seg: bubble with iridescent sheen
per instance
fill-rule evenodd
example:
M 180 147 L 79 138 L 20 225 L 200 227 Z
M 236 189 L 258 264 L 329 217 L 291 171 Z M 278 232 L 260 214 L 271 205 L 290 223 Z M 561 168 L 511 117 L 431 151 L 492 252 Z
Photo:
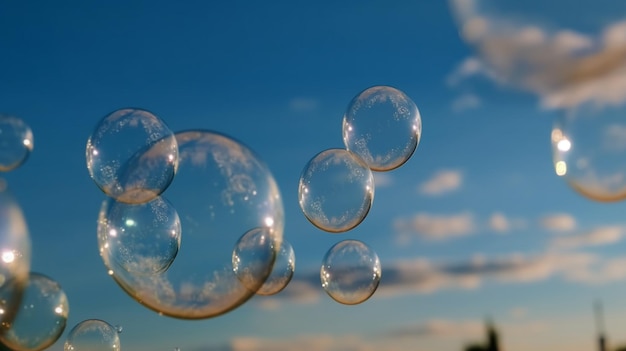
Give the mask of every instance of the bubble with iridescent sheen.
M 172 183 L 163 194 L 177 210 L 181 223 L 182 242 L 178 255 L 170 267 L 160 274 L 144 275 L 130 273 L 109 259 L 106 255 L 102 257 L 110 275 L 129 295 L 145 306 L 161 314 L 182 319 L 201 319 L 214 317 L 228 312 L 244 303 L 257 292 L 247 288 L 233 271 L 232 254 L 237 241 L 246 233 L 255 228 L 265 228 L 275 242 L 281 242 L 284 225 L 283 201 L 274 178 L 266 164 L 247 146 L 227 135 L 205 130 L 192 130 L 176 133 L 179 155 L 178 171 Z M 270 273 L 275 258 L 271 254 L 271 258 L 257 267 Z M 102 212 L 99 218 L 99 227 L 105 226 L 105 217 Z M 99 230 L 100 241 L 105 231 Z
M 624 118 L 625 108 L 616 106 L 601 108 L 593 106 L 582 106 L 578 108 L 563 112 L 555 122 L 552 132 L 552 145 L 554 165 L 556 174 L 560 176 L 575 190 L 582 195 L 593 200 L 603 202 L 612 202 L 624 200 L 626 196 L 626 122 Z
M 128 204 L 116 201 L 111 198 L 105 199 L 102 205 L 103 216 L 101 225 L 98 230 L 101 231 L 99 243 L 100 255 L 106 255 L 108 261 L 131 274 L 158 274 L 167 270 L 177 256 L 181 242 L 181 226 L 178 214 L 173 205 L 162 196 L 142 204 Z
M 237 277 L 248 290 L 257 291 L 265 283 L 272 270 L 277 251 L 275 245 L 281 245 L 280 242 L 276 242 L 271 234 L 271 229 L 266 227 L 261 227 L 252 229 L 243 235 L 237 242 L 233 251 L 232 257 L 233 271 Z
M 21 119 L 17 117 L 0 114 L 0 172 L 6 172 L 14 170 L 23 164 L 28 158 L 34 147 L 34 143 L 33 134 L 29 126 Z
M 350 305 L 358 304 L 364 302 L 372 296 L 378 287 L 381 276 L 381 265 L 378 257 L 375 251 L 363 242 L 355 240 L 345 240 L 334 245 L 324 256 L 320 272 L 322 286 L 329 296 L 339 303 Z
M 4 303 L 3 310 L 0 314 L 0 323 L 11 323 L 15 315 L 22 292 L 28 281 L 30 271 L 31 257 L 31 241 L 26 222 L 21 209 L 19 205 L 10 193 L 4 180 L 0 178 L 0 289 Z
M 64 351 L 119 351 L 121 346 L 120 341 L 119 334 L 116 328 L 110 324 L 102 320 L 96 319 L 89 319 L 79 323 L 70 331 L 64 344 Z
M 366 217 L 371 207 L 374 196 L 374 181 L 372 172 L 366 163 L 357 155 L 345 149 L 329 149 L 319 153 L 308 162 L 301 175 L 299 183 L 299 204 L 306 218 L 317 227 L 328 232 L 337 233 L 348 231 L 360 224 Z
M 373 171 L 388 171 L 400 167 L 411 157 L 419 144 L 422 128 L 420 112 L 414 102 L 403 92 L 395 88 L 387 86 L 374 86 L 363 91 L 353 98 L 348 107 L 343 119 L 343 140 L 346 148 L 359 155 Z
M 86 153 L 87 168 L 91 177 L 98 187 L 108 196 L 125 203 L 144 203 L 157 197 L 169 186 L 175 174 L 178 161 L 178 153 L 176 141 L 173 133 L 163 120 L 146 110 L 129 108 L 115 111 L 101 119 L 87 142 Z
M 279 293 L 288 285 L 292 278 L 295 271 L 295 263 L 296 263 L 294 250 L 291 244 L 283 238 L 282 242 L 280 245 L 280 249 L 277 255 L 271 272 L 269 276 L 265 281 L 265 282 L 257 292 L 257 295 L 273 295 Z
M 3 344 L 17 351 L 37 351 L 45 349 L 55 343 L 64 331 L 69 312 L 69 304 L 66 294 L 58 283 L 47 276 L 37 273 L 30 273 L 28 281 L 24 288 L 21 300 L 18 305 L 18 309 L 15 317 L 11 323 L 2 323 L 0 338 Z M 5 302 L 3 294 L 6 290 L 3 287 L 0 291 L 0 301 Z

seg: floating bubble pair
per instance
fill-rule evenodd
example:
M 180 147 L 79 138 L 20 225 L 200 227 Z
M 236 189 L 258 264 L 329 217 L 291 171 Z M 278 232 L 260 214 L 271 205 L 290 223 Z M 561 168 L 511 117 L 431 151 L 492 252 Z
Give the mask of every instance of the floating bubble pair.
M 372 171 L 390 171 L 406 163 L 415 151 L 420 141 L 422 128 L 421 117 L 416 105 L 406 94 L 395 88 L 387 86 L 374 86 L 361 92 L 351 101 L 343 118 L 342 132 L 345 149 L 330 149 L 320 152 L 307 163 L 300 178 L 298 193 L 300 206 L 306 218 L 316 227 L 329 233 L 344 233 L 356 227 L 367 217 L 373 202 L 375 185 Z M 376 252 L 363 242 L 356 240 L 344 240 L 331 247 L 324 257 L 320 273 L 321 284 L 330 297 L 343 304 L 358 304 L 370 298 L 378 287 L 381 275 L 381 266 Z
M 103 202 L 98 221 L 98 238 L 100 254 L 110 275 L 129 295 L 142 304 L 164 315 L 187 319 L 210 318 L 227 312 L 241 305 L 256 293 L 268 294 L 278 290 L 285 273 L 275 272 L 276 279 L 265 284 L 273 270 L 276 257 L 292 249 L 283 240 L 284 216 L 282 198 L 270 170 L 249 148 L 233 138 L 213 131 L 195 130 L 173 133 L 161 119 L 146 110 L 125 109 L 116 111 L 102 119 L 87 143 L 87 166 L 94 182 L 109 197 Z

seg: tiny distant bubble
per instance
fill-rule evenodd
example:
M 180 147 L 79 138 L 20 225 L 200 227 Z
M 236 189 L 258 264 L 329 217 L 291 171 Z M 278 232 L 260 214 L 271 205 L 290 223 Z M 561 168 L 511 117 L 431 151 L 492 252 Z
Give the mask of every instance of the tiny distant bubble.
M 348 231 L 359 225 L 366 217 L 371 207 L 374 196 L 374 181 L 372 171 L 359 156 L 345 149 L 329 149 L 319 153 L 308 162 L 301 175 L 299 183 L 299 204 L 306 218 L 317 227 L 328 232 L 337 233 Z
M 87 142 L 86 153 L 87 168 L 91 177 L 98 187 L 108 196 L 125 203 L 144 203 L 157 197 L 169 186 L 176 172 L 178 161 L 178 150 L 175 136 L 163 120 L 148 111 L 140 109 L 121 109 L 111 113 L 100 120 Z
M 378 257 L 375 251 L 363 242 L 355 240 L 345 240 L 334 245 L 324 256 L 320 272 L 321 283 L 323 288 L 331 298 L 340 303 L 350 305 L 359 304 L 370 298 L 374 293 L 378 287 L 381 276 L 381 265 Z
M 414 102 L 403 92 L 395 88 L 387 86 L 374 86 L 363 91 L 353 98 L 348 107 L 343 119 L 343 140 L 346 148 L 359 155 L 373 171 L 388 171 L 400 167 L 412 156 L 420 141 L 422 129 L 421 117 L 418 109 Z
M 34 147 L 34 141 L 33 134 L 30 128 L 22 119 L 12 116 L 0 114 L 0 172 L 7 172 L 15 169 L 25 163 Z
M 96 319 L 89 319 L 79 323 L 70 331 L 64 344 L 64 351 L 120 351 L 120 343 L 119 334 L 116 328 L 110 324 L 104 321 Z
M 37 351 L 45 349 L 55 343 L 64 331 L 69 312 L 69 304 L 66 294 L 58 283 L 45 275 L 31 272 L 28 281 L 24 288 L 18 311 L 12 323 L 2 323 L 0 338 L 3 344 L 17 351 Z M 2 302 L 6 301 L 3 295 L 7 291 L 3 288 L 0 294 Z M 1 310 L 6 310 L 4 305 Z

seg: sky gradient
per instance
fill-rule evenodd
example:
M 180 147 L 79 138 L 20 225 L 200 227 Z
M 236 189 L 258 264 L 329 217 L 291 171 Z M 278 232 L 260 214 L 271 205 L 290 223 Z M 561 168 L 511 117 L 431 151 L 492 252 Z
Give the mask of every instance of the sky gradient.
M 55 278 L 66 291 L 71 309 L 65 333 L 50 350 L 60 350 L 70 329 L 84 319 L 97 318 L 122 327 L 122 350 L 231 350 L 235 351 L 288 350 L 383 350 L 454 351 L 483 338 L 485 317 L 491 316 L 500 330 L 506 351 L 549 350 L 583 351 L 596 349 L 592 304 L 598 298 L 604 302 L 609 344 L 626 343 L 626 308 L 625 204 L 592 202 L 572 190 L 554 171 L 551 143 L 552 124 L 563 111 L 590 102 L 618 109 L 626 99 L 624 5 L 614 1 L 430 1 L 366 1 L 187 2 L 183 5 L 165 1 L 53 2 L 5 2 L 0 5 L 0 112 L 20 117 L 32 127 L 35 147 L 25 165 L 3 176 L 25 214 L 33 244 L 32 270 Z M 145 108 L 164 120 L 172 130 L 209 129 L 232 136 L 256 152 L 270 168 L 282 193 L 285 210 L 285 235 L 296 252 L 296 273 L 289 287 L 274 297 L 257 296 L 227 315 L 205 320 L 187 321 L 161 316 L 134 301 L 108 276 L 97 247 L 96 222 L 103 195 L 90 178 L 85 163 L 85 143 L 100 119 L 114 110 L 128 107 Z M 423 136 L 413 157 L 396 171 L 375 173 L 375 197 L 367 218 L 355 229 L 343 234 L 328 234 L 309 224 L 298 206 L 298 181 L 306 162 L 322 150 L 342 147 L 342 117 L 351 99 L 365 88 L 386 84 L 401 90 L 414 100 L 422 116 Z M 371 299 L 357 306 L 339 305 L 324 293 L 319 281 L 320 260 L 331 246 L 342 239 L 361 239 L 378 252 L 382 266 L 381 286 Z M 599 64 L 601 74 L 580 64 L 580 57 Z M 590 84 L 568 84 L 566 78 L 575 76 Z

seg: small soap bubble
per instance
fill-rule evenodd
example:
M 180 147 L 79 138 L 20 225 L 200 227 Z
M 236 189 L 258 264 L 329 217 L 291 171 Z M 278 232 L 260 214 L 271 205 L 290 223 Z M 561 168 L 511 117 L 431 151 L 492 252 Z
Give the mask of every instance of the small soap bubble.
M 257 295 L 273 295 L 278 293 L 284 289 L 288 285 L 292 278 L 295 270 L 295 253 L 290 243 L 284 239 L 280 245 L 280 249 L 276 257 L 272 271 L 261 288 L 257 291 Z
M 11 323 L 16 314 L 19 304 L 19 300 L 28 281 L 30 272 L 31 254 L 31 241 L 26 222 L 20 207 L 9 191 L 4 181 L 0 181 L 0 289 L 4 303 L 0 311 L 0 324 Z
M 374 196 L 374 181 L 372 172 L 365 162 L 355 154 L 345 149 L 329 149 L 319 153 L 308 162 L 301 175 L 299 183 L 299 204 L 305 216 L 313 225 L 327 232 L 336 233 L 344 232 L 353 229 L 365 219 L 371 207 Z
M 575 190 L 582 195 L 595 201 L 606 202 L 620 201 L 626 199 L 626 120 L 624 120 L 624 106 L 601 107 L 594 105 L 585 105 L 564 112 L 554 123 L 551 137 L 555 172 L 560 176 Z
M 121 325 L 115 325 L 115 328 L 118 334 L 121 334 L 123 330 L 123 326 Z
M 159 274 L 137 274 L 128 272 L 107 255 L 102 255 L 103 261 L 111 276 L 122 289 L 144 306 L 162 315 L 184 319 L 204 319 L 218 316 L 237 308 L 256 294 L 242 283 L 233 270 L 233 250 L 239 239 L 253 228 L 263 228 L 273 240 L 266 243 L 281 243 L 283 234 L 284 218 L 283 202 L 277 183 L 266 164 L 249 148 L 233 138 L 216 132 L 204 130 L 192 130 L 176 133 L 179 155 L 179 164 L 175 179 L 163 194 L 175 207 L 180 219 L 183 239 L 179 254 L 167 270 Z M 274 263 L 273 259 L 264 261 L 265 267 L 257 266 L 254 270 L 270 272 Z M 105 211 L 100 211 L 99 226 L 106 221 Z M 105 231 L 98 231 L 98 240 L 102 244 Z M 271 244 L 274 258 L 279 247 Z
M 353 98 L 348 107 L 343 119 L 343 140 L 346 148 L 359 155 L 373 171 L 388 171 L 400 167 L 412 156 L 419 143 L 422 129 L 421 116 L 415 103 L 403 92 L 395 88 L 387 86 L 374 86 L 363 91 Z
M 238 279 L 242 282 L 245 287 L 252 291 L 257 291 L 264 283 L 270 274 L 275 260 L 277 250 L 275 246 L 281 244 L 276 242 L 271 234 L 271 228 L 259 227 L 246 232 L 237 242 L 233 251 L 232 258 L 233 270 Z
M 22 119 L 12 116 L 0 114 L 0 172 L 6 172 L 14 170 L 23 164 L 28 158 L 34 147 L 34 141 L 32 132 L 30 128 Z
M 110 324 L 102 320 L 96 319 L 89 319 L 79 323 L 70 331 L 64 344 L 64 351 L 120 351 L 120 343 L 119 334 L 116 328 Z
M 69 304 L 65 293 L 59 284 L 47 276 L 37 273 L 31 273 L 25 287 L 15 317 L 11 323 L 3 323 L 0 329 L 0 339 L 3 344 L 17 351 L 37 351 L 45 349 L 57 341 L 64 331 L 69 312 Z M 1 310 L 6 310 L 4 293 L 10 291 L 3 288 L 0 292 L 0 306 Z M 13 281 L 10 285 L 17 282 Z
M 355 240 L 346 240 L 338 243 L 331 247 L 324 257 L 320 271 L 320 275 L 322 286 L 331 298 L 340 303 L 348 305 L 352 305 L 362 303 L 371 297 L 376 290 L 379 284 L 381 276 L 381 265 L 378 257 L 375 251 L 363 242 Z
M 105 199 L 102 205 L 102 217 L 98 226 L 100 255 L 106 255 L 108 260 L 131 274 L 139 274 L 152 275 L 161 273 L 168 269 L 178 254 L 181 242 L 181 226 L 178 214 L 176 210 L 169 201 L 162 197 L 158 197 L 150 202 L 141 204 L 128 204 L 116 201 L 111 198 Z
M 178 153 L 176 140 L 174 134 L 162 120 L 150 112 L 140 109 L 120 109 L 104 117 L 98 124 L 87 142 L 86 153 L 87 168 L 91 177 L 99 188 L 108 196 L 125 203 L 144 203 L 157 197 L 169 186 L 176 172 L 178 161 Z

